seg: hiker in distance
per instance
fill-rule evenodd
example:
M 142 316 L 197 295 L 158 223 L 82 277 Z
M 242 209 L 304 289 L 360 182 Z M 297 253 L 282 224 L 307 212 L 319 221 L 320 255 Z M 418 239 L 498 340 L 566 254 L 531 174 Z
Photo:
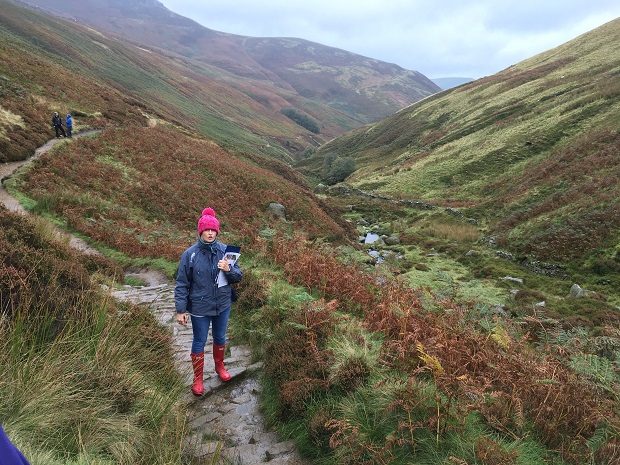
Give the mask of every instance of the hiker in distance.
M 67 137 L 72 138 L 72 134 L 73 122 L 72 116 L 69 112 L 66 116 L 66 131 Z
M 231 376 L 224 366 L 224 357 L 227 327 L 232 305 L 232 289 L 230 284 L 241 281 L 242 272 L 236 263 L 232 266 L 223 258 L 226 245 L 216 240 L 220 230 L 220 223 L 216 216 L 216 212 L 211 208 L 205 208 L 197 224 L 198 241 L 183 252 L 180 259 L 176 281 L 175 296 L 176 319 L 179 324 L 185 325 L 191 317 L 193 340 L 190 354 L 194 373 L 194 380 L 191 390 L 194 395 L 199 396 L 204 394 L 203 376 L 204 364 L 204 350 L 210 325 L 212 330 L 215 370 L 220 379 L 225 382 L 230 380 Z M 226 280 L 218 286 L 218 275 L 222 270 Z
M 62 125 L 62 121 L 57 111 L 53 113 L 52 122 L 52 126 L 53 126 L 55 130 L 56 138 L 60 138 L 61 133 L 63 137 L 67 137 L 67 136 L 64 129 Z

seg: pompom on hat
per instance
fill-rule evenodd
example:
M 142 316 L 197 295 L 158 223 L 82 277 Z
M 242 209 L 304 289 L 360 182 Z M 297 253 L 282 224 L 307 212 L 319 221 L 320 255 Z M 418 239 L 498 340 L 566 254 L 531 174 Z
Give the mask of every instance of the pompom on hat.
M 216 213 L 214 209 L 208 207 L 203 210 L 197 226 L 199 237 L 206 230 L 210 229 L 216 231 L 219 235 L 220 231 L 220 222 L 216 217 Z

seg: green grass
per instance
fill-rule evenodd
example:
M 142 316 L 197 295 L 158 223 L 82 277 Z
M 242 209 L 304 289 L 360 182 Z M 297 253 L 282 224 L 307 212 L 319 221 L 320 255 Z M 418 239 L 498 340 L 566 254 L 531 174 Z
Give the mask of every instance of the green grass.
M 358 170 L 346 180 L 354 186 L 401 198 L 426 200 L 436 204 L 459 207 L 485 224 L 488 231 L 501 237 L 513 251 L 580 267 L 602 250 L 609 253 L 616 243 L 617 184 L 610 180 L 619 176 L 619 166 L 613 155 L 618 149 L 617 122 L 620 118 L 620 89 L 615 81 L 620 65 L 615 45 L 620 37 L 620 21 L 615 20 L 562 46 L 531 58 L 497 74 L 440 94 L 413 105 L 386 119 L 333 140 L 299 165 L 305 170 L 319 176 L 325 157 L 354 157 Z M 609 227 L 595 217 L 608 218 Z
M 125 276 L 124 280 L 124 284 L 127 285 L 135 287 L 142 287 L 147 285 L 146 281 L 138 277 L 134 276 Z

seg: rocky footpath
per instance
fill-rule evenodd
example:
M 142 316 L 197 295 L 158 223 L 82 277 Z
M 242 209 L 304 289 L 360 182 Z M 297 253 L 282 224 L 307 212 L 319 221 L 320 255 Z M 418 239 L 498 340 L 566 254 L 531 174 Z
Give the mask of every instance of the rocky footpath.
M 237 465 L 249 465 L 269 463 L 275 465 L 299 465 L 306 463 L 299 458 L 291 441 L 281 441 L 276 433 L 268 431 L 258 408 L 258 397 L 261 388 L 257 378 L 261 363 L 252 363 L 251 351 L 247 346 L 228 344 L 230 353 L 224 361 L 233 378 L 229 383 L 222 383 L 214 372 L 211 344 L 207 344 L 205 351 L 205 395 L 199 398 L 192 395 L 189 388 L 193 376 L 189 356 L 192 340 L 191 326 L 184 327 L 177 324 L 174 317 L 174 286 L 168 283 L 141 287 L 124 286 L 121 290 L 112 291 L 113 297 L 143 305 L 147 305 L 161 324 L 169 328 L 173 338 L 175 363 L 179 371 L 185 379 L 188 387 L 185 399 L 189 405 L 189 419 L 190 430 L 184 445 L 186 455 L 195 463 L 231 463 Z M 146 278 L 139 274 L 135 277 Z M 149 281 L 153 282 L 151 273 Z

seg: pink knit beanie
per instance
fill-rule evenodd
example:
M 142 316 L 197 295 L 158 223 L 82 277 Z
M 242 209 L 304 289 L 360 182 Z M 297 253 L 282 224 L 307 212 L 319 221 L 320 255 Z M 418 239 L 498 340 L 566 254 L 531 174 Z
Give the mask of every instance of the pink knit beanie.
M 220 232 L 220 225 L 219 221 L 216 217 L 216 213 L 214 209 L 208 207 L 203 210 L 197 226 L 199 237 L 205 230 L 210 229 L 215 230 L 219 234 Z

